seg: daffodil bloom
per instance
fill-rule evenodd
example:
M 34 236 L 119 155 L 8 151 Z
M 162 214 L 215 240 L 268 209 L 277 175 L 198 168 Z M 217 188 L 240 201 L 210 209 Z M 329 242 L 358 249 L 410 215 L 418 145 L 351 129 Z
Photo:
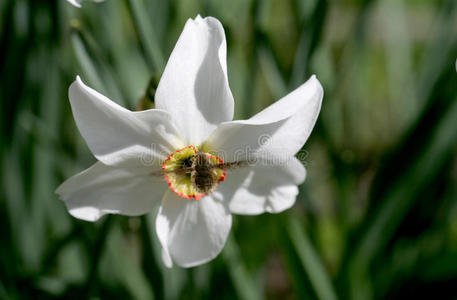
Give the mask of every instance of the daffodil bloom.
M 277 213 L 289 208 L 294 204 L 298 191 L 298 186 L 305 180 L 305 169 L 300 161 L 294 157 L 308 139 L 320 110 L 324 90 L 315 76 L 292 92 L 249 119 L 233 121 L 234 101 L 228 83 L 226 61 L 226 43 L 223 27 L 216 18 L 197 16 L 196 20 L 189 19 L 168 61 L 155 96 L 156 109 L 135 112 L 125 109 L 84 84 L 78 77 L 69 89 L 69 97 L 75 121 L 88 146 L 98 161 L 91 167 L 67 180 L 56 191 L 65 202 L 71 215 L 84 220 L 95 221 L 107 213 L 135 216 L 145 214 L 160 204 L 156 222 L 156 232 L 163 248 L 162 255 L 165 264 L 170 267 L 173 261 L 182 267 L 191 267 L 210 261 L 221 251 L 231 228 L 233 214 L 254 215 L 266 212 Z

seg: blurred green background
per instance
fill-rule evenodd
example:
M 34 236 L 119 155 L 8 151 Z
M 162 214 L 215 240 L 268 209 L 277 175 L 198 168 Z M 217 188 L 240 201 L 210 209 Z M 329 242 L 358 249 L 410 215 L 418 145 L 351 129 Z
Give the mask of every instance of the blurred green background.
M 457 299 L 457 97 L 457 0 L 240 0 L 228 1 L 206 0 L 108 0 L 103 3 L 84 2 L 81 10 L 62 0 L 0 0 L 0 177 L 0 299 L 97 299 L 387 299 L 422 298 Z M 217 17 L 222 23 L 227 34 L 229 81 L 235 98 L 236 118 L 247 118 L 294 89 L 312 74 L 316 74 L 324 86 L 325 96 L 318 123 L 304 149 L 308 177 L 293 208 L 281 214 L 249 217 L 236 216 L 230 236 L 222 253 L 213 262 L 191 269 L 164 269 L 153 225 L 155 214 L 132 218 L 117 216 L 105 217 L 95 224 L 73 219 L 53 191 L 70 176 L 88 167 L 95 161 L 74 124 L 66 91 L 78 73 L 86 83 L 124 106 L 134 110 L 147 88 L 150 78 L 159 76 L 186 20 L 197 15 Z

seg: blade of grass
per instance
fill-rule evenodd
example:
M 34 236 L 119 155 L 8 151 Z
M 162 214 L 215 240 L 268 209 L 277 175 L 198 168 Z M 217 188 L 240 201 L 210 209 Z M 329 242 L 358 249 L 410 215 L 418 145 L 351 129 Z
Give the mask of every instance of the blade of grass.
M 265 46 L 259 46 L 259 63 L 261 70 L 267 81 L 270 89 L 275 99 L 279 99 L 284 96 L 287 92 L 287 87 L 278 68 L 275 60 L 271 52 L 271 48 L 263 47 Z
M 305 271 L 302 266 L 300 258 L 292 242 L 287 233 L 281 237 L 281 256 L 284 262 L 287 267 L 288 274 L 290 277 L 292 290 L 294 295 L 299 299 L 311 299 L 316 298 L 314 291 L 309 280 L 303 280 L 305 278 L 307 279 L 307 275 Z M 288 223 L 284 219 L 283 224 Z
M 254 101 L 255 95 L 255 88 L 259 81 L 257 69 L 258 69 L 258 59 L 256 58 L 257 52 L 257 46 L 263 38 L 259 23 L 261 22 L 261 17 L 264 6 L 265 1 L 259 0 L 253 0 L 250 10 L 250 16 L 249 23 L 250 27 L 248 30 L 252 32 L 251 37 L 252 41 L 249 45 L 249 48 L 247 52 L 247 63 L 249 64 L 247 80 L 244 88 L 243 97 L 243 102 L 242 117 L 247 118 L 252 115 L 255 105 Z
M 90 298 L 97 286 L 96 284 L 97 274 L 98 269 L 101 259 L 103 253 L 105 248 L 107 238 L 109 234 L 110 229 L 113 222 L 113 216 L 109 215 L 103 222 L 99 231 L 93 247 L 89 249 L 89 257 L 91 257 L 90 269 L 88 274 L 87 279 L 84 285 L 84 289 L 86 293 L 86 298 Z
M 308 275 L 309 279 L 314 290 L 319 299 L 324 300 L 331 300 L 338 299 L 332 285 L 330 278 L 325 269 L 316 251 L 307 237 L 300 222 L 296 216 L 290 215 L 288 219 L 287 230 L 305 271 Z
M 100 5 L 95 5 L 96 9 L 92 14 L 97 23 L 92 34 L 97 37 L 97 44 L 101 50 L 104 45 L 102 56 L 106 62 L 106 57 L 109 57 L 110 69 L 108 73 L 114 78 L 119 88 L 126 99 L 130 109 L 133 109 L 137 104 L 140 94 L 147 82 L 150 71 L 144 56 L 137 44 L 131 42 L 136 38 L 134 32 L 133 23 L 125 21 L 125 15 L 128 10 L 127 4 L 123 1 L 110 1 Z M 101 36 L 105 38 L 102 44 L 98 37 Z M 104 14 L 104 18 L 98 18 L 99 14 Z
M 417 96 L 415 93 L 413 77 L 409 75 L 414 73 L 412 63 L 412 45 L 410 35 L 408 28 L 405 5 L 403 0 L 388 0 L 379 5 L 385 14 L 391 16 L 389 22 L 386 22 L 385 34 L 386 34 L 385 42 L 386 52 L 389 58 L 386 65 L 389 88 L 387 89 L 390 93 L 390 102 L 395 111 L 417 111 Z M 399 130 L 403 129 L 404 125 L 410 122 L 410 118 L 416 114 L 401 114 L 401 121 Z
M 121 86 L 115 78 L 115 73 L 109 64 L 105 60 L 106 56 L 101 53 L 102 52 L 93 37 L 82 29 L 78 22 L 73 22 L 71 31 L 73 44 L 78 60 L 86 73 L 92 78 L 104 89 L 105 94 L 118 103 L 125 106 L 126 102 L 124 96 L 119 88 Z
M 438 176 L 441 165 L 448 163 L 446 157 L 452 156 L 452 151 L 457 145 L 457 133 L 455 130 L 455 120 L 457 120 L 457 101 L 453 101 L 453 105 L 447 112 L 437 127 L 436 133 L 432 140 L 424 150 L 422 155 L 414 162 L 412 167 L 404 176 L 404 178 L 397 178 L 397 183 L 389 189 L 391 191 L 387 195 L 377 213 L 373 216 L 373 221 L 362 237 L 359 245 L 353 252 L 349 268 L 352 274 L 350 277 L 353 296 L 354 299 L 366 299 L 367 295 L 360 295 L 360 281 L 367 277 L 369 263 L 376 254 L 383 250 L 408 210 L 414 202 L 415 196 L 420 190 L 421 187 L 426 186 L 429 181 Z
M 444 120 L 453 109 L 453 104 L 449 97 L 452 97 L 450 93 L 444 94 L 445 89 L 451 90 L 454 83 L 448 82 L 456 78 L 453 62 L 455 58 L 451 55 L 443 56 L 446 61 L 437 72 L 433 74 L 433 78 L 438 77 L 432 80 L 433 86 L 425 94 L 419 80 L 418 87 L 418 94 L 427 99 L 428 104 L 417 117 L 413 121 L 410 128 L 398 143 L 384 160 L 373 183 L 370 198 L 377 201 L 389 190 L 398 183 L 398 179 L 401 174 L 407 174 L 417 164 L 417 160 L 421 159 L 429 146 L 436 138 L 436 133 L 443 129 Z M 398 169 L 398 164 L 403 166 L 401 170 Z M 454 17 L 457 11 L 454 5 Z
M 441 74 L 443 69 L 447 69 L 448 59 L 449 56 L 454 56 L 455 60 L 455 50 L 453 53 L 453 48 L 457 41 L 457 26 L 455 26 L 455 22 L 457 13 L 457 2 L 453 0 L 447 0 L 442 6 L 438 22 L 436 22 L 436 27 L 431 36 L 435 38 L 430 41 L 423 57 L 422 67 L 419 73 L 417 84 L 418 90 L 417 94 L 419 98 L 418 104 L 421 109 L 418 110 L 419 115 L 422 110 L 426 109 L 427 99 L 433 89 Z M 448 30 L 443 30 L 444 28 Z
M 143 256 L 142 267 L 145 274 L 151 285 L 154 289 L 154 295 L 156 299 L 164 299 L 163 283 L 163 279 L 161 275 L 154 256 L 152 237 L 149 226 L 147 216 L 141 216 L 141 223 L 140 232 L 142 240 L 143 250 Z
M 156 287 L 151 285 L 147 279 L 145 274 L 138 259 L 139 252 L 135 250 L 134 244 L 128 243 L 124 232 L 117 226 L 113 228 L 113 229 L 106 243 L 106 250 L 100 270 L 100 275 L 102 279 L 111 277 L 111 284 L 117 284 L 125 287 L 128 291 L 131 299 L 161 299 L 153 293 Z
M 234 285 L 236 291 L 240 299 L 252 300 L 261 299 L 263 298 L 258 289 L 252 280 L 245 266 L 242 261 L 238 246 L 232 234 L 230 234 L 227 240 L 223 250 L 222 255 L 224 259 L 227 263 L 228 271 Z
M 323 35 L 322 34 L 328 10 L 328 5 L 327 0 L 320 0 L 314 6 L 314 8 L 309 20 L 304 19 L 301 26 L 302 28 L 295 56 L 290 84 L 290 87 L 294 87 L 303 82 L 304 79 L 312 74 L 310 66 L 312 57 L 320 42 Z
M 87 50 L 85 43 L 80 35 L 78 30 L 73 30 L 71 34 L 71 40 L 76 57 L 85 75 L 93 88 L 105 94 L 108 92 L 95 65 L 90 55 Z M 79 25 L 75 21 L 73 24 L 73 28 L 77 28 Z
M 157 38 L 152 25 L 147 16 L 145 7 L 143 2 L 139 0 L 128 0 L 129 7 L 132 15 L 132 18 L 136 28 L 136 30 L 140 38 L 140 41 L 144 48 L 146 57 L 150 65 L 151 69 L 154 73 L 162 73 L 165 66 L 165 61 L 161 52 Z

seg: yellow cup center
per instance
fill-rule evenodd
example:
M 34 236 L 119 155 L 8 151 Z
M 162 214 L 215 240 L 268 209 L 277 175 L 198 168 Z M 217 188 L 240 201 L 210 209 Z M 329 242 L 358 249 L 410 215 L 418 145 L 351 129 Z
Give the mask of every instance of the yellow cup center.
M 223 164 L 223 160 L 216 156 L 198 151 L 197 147 L 191 145 L 178 150 L 170 154 L 163 164 L 162 169 L 164 172 L 164 176 L 170 188 L 179 196 L 188 199 L 193 199 L 198 200 L 214 191 L 219 183 L 225 179 L 226 173 L 219 165 Z

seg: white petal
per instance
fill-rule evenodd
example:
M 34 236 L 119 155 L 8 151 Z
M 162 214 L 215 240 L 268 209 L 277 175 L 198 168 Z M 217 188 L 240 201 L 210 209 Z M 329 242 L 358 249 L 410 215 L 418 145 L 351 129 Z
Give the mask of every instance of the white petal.
M 289 160 L 278 162 L 258 161 L 256 165 L 248 168 L 242 168 L 233 170 L 227 173 L 227 179 L 219 184 L 218 191 L 224 195 L 225 201 L 229 201 L 229 207 L 231 212 L 236 214 L 251 215 L 260 214 L 265 212 L 278 213 L 290 208 L 295 202 L 298 191 L 297 185 L 302 183 L 305 179 L 306 173 L 305 169 L 299 160 L 292 156 Z
M 211 260 L 219 254 L 224 245 L 231 227 L 232 219 L 231 214 L 220 198 L 220 194 L 214 193 L 199 200 L 190 200 L 181 198 L 170 190 L 166 192 L 162 201 L 162 205 L 157 216 L 156 223 L 156 231 L 165 253 L 165 257 L 169 254 L 178 265 L 185 267 L 190 267 L 202 264 Z
M 81 4 L 82 0 L 67 0 L 69 3 L 79 8 L 81 8 Z
M 203 19 L 198 15 L 195 20 L 189 19 L 170 57 L 157 89 L 156 96 L 156 107 L 168 111 L 176 122 L 178 129 L 186 144 L 200 145 L 217 126 L 221 122 L 232 120 L 234 107 L 233 97 L 228 84 L 226 61 L 226 43 L 223 27 L 217 19 L 209 17 Z
M 79 8 L 81 8 L 81 3 L 84 1 L 82 0 L 67 0 L 69 3 Z M 97 2 L 97 3 L 105 1 L 103 0 L 92 0 L 93 2 Z
M 249 119 L 245 120 L 226 122 L 220 125 L 211 135 L 205 145 L 205 150 L 214 152 L 225 161 L 237 161 L 247 159 L 250 155 L 265 157 L 263 156 L 286 159 L 299 151 L 308 138 L 319 114 L 323 95 L 323 90 L 321 85 L 314 75 L 307 82 L 286 96 Z
M 164 248 L 162 248 L 162 250 L 161 254 L 162 260 L 164 264 L 167 268 L 171 268 L 173 265 L 171 257 L 168 250 L 168 247 Z
M 70 213 L 77 218 L 89 221 L 95 221 L 105 214 L 109 213 L 133 216 L 144 214 L 150 211 L 155 205 L 160 203 L 160 200 L 168 187 L 162 177 L 157 178 L 149 175 L 139 175 L 131 170 L 107 166 L 98 161 L 93 166 L 70 178 L 59 186 L 56 192 L 65 203 Z
M 99 93 L 85 85 L 78 76 L 69 89 L 69 97 L 75 121 L 81 133 L 93 154 L 105 164 L 112 165 L 125 164 L 143 166 L 157 165 L 167 157 L 170 153 L 183 146 L 171 120 L 171 116 L 165 111 L 155 109 L 138 112 L 132 112 L 118 105 Z

